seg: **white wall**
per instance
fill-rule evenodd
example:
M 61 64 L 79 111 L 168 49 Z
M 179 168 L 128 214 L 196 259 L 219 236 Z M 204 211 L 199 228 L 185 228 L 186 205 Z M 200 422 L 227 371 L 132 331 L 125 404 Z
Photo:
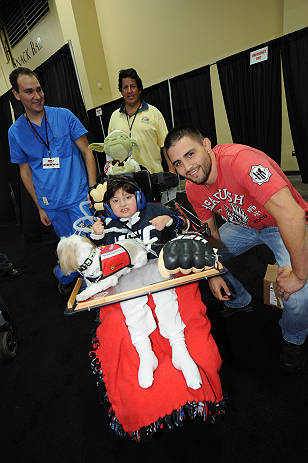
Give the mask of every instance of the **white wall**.
M 118 99 L 117 78 L 120 69 L 131 67 L 136 68 L 142 79 L 145 87 L 202 66 L 282 35 L 283 19 L 283 0 L 157 0 L 153 1 L 141 0 L 133 0 L 129 2 L 122 0 L 94 0 L 96 7 L 113 97 Z

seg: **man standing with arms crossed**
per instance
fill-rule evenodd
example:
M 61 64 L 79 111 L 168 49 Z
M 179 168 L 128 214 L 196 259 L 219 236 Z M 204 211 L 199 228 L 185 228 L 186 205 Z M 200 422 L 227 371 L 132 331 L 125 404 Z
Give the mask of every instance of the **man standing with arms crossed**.
M 179 126 L 171 130 L 165 139 L 165 148 L 169 158 L 180 175 L 187 179 L 186 186 L 187 197 L 202 222 L 207 222 L 211 231 L 210 243 L 219 250 L 222 264 L 259 244 L 265 244 L 274 252 L 278 265 L 277 289 L 284 299 L 282 317 L 279 323 L 282 330 L 283 342 L 280 360 L 283 368 L 290 372 L 297 372 L 304 365 L 306 358 L 306 347 L 305 342 L 308 331 L 308 236 L 307 227 L 308 205 L 293 187 L 278 165 L 263 152 L 247 146 L 236 144 L 217 145 L 212 150 L 210 140 L 202 136 L 198 130 L 191 126 Z M 248 309 L 251 304 L 251 296 L 229 271 L 222 277 L 217 277 L 209 280 L 210 289 L 218 299 L 224 301 L 224 305 L 232 309 Z M 226 222 L 218 231 L 215 219 L 214 212 L 220 214 Z
M 82 215 L 78 205 L 87 199 L 89 185 L 93 186 L 96 182 L 96 165 L 92 151 L 88 148 L 87 131 L 80 122 L 67 108 L 44 107 L 44 94 L 36 74 L 29 69 L 20 67 L 13 70 L 10 75 L 10 80 L 15 98 L 23 103 L 25 111 L 10 128 L 8 133 L 10 146 L 11 162 L 18 163 L 22 180 L 27 190 L 37 206 L 42 223 L 47 227 L 52 224 L 58 237 L 67 236 L 74 232 L 72 225 Z M 71 288 L 65 288 L 77 276 L 72 274 L 67 278 L 56 272 L 60 282 L 59 290 L 64 294 Z

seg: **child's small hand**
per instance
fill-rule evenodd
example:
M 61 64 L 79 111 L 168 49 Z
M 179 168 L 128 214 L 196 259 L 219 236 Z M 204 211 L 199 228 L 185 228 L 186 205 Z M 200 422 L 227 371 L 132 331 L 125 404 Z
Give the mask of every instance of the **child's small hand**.
M 158 231 L 162 231 L 165 227 L 168 222 L 170 221 L 171 217 L 167 215 L 161 215 L 163 216 L 159 216 L 149 221 Z
M 97 235 L 101 235 L 104 234 L 104 228 L 105 228 L 103 223 L 101 219 L 99 217 L 97 221 L 93 223 L 93 233 Z

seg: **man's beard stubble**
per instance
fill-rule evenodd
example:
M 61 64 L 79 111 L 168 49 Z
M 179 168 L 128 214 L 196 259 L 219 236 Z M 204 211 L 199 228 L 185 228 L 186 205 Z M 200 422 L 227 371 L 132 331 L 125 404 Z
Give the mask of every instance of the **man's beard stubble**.
M 204 184 L 207 180 L 210 174 L 212 166 L 212 162 L 211 161 L 209 166 L 204 166 L 200 165 L 199 168 L 202 170 L 203 174 L 201 178 L 192 178 L 188 175 L 190 174 L 186 174 L 186 178 L 192 182 L 198 185 Z

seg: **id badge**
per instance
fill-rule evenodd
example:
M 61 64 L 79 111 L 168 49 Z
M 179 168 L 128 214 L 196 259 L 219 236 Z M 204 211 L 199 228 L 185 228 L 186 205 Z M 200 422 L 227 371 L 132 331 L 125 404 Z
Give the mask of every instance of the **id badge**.
M 52 158 L 43 158 L 43 169 L 51 169 L 60 168 L 60 164 L 59 157 L 54 157 Z

